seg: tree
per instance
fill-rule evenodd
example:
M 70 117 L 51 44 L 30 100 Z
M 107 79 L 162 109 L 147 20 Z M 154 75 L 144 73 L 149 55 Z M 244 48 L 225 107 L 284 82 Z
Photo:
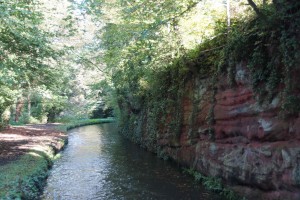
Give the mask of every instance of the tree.
M 155 74 L 164 70 L 168 66 L 173 64 L 175 60 L 185 54 L 187 50 L 193 48 L 202 41 L 212 36 L 218 20 L 223 20 L 226 15 L 226 5 L 221 1 L 216 2 L 193 0 L 169 0 L 149 1 L 117 0 L 115 1 L 85 1 L 79 5 L 81 7 L 86 6 L 85 9 L 88 13 L 93 15 L 95 21 L 104 24 L 95 37 L 95 44 L 92 53 L 99 52 L 98 57 L 105 65 L 101 65 L 103 71 L 106 75 L 108 84 L 104 87 L 111 87 L 116 92 L 111 92 L 106 94 L 114 94 L 116 99 L 115 103 L 119 102 L 119 99 L 126 99 L 127 103 L 131 105 L 132 109 L 137 111 L 142 104 L 144 98 L 148 95 L 149 89 L 156 78 Z
M 261 16 L 262 14 L 260 10 L 256 4 L 255 4 L 253 0 L 247 0 L 250 6 L 251 6 L 258 16 Z M 264 4 L 266 3 L 264 2 L 263 2 Z
M 59 60 L 63 53 L 62 49 L 53 48 L 53 40 L 56 35 L 53 31 L 44 26 L 44 16 L 41 11 L 42 1 L 21 1 L 13 0 L 11 1 L 5 0 L 0 2 L 0 81 L 0 90 L 6 91 L 0 93 L 1 104 L 0 117 L 6 108 L 14 104 L 16 105 L 16 115 L 15 119 L 17 122 L 26 98 L 27 100 L 27 112 L 30 118 L 31 110 L 31 97 L 39 86 L 44 86 L 45 90 L 51 90 L 59 93 L 58 89 L 64 78 L 64 68 L 58 65 Z

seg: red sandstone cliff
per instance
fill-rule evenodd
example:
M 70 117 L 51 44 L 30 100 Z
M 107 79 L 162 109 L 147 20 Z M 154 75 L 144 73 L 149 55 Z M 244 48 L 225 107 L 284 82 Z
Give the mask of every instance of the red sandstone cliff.
M 174 113 L 165 114 L 166 122 L 160 126 L 160 131 L 156 133 L 156 146 L 164 153 L 182 164 L 195 168 L 207 176 L 213 176 L 221 178 L 235 190 L 251 199 L 300 199 L 300 117 L 285 119 L 279 116 L 281 101 L 280 96 L 274 98 L 271 103 L 264 103 L 260 105 L 251 87 L 249 75 L 246 66 L 238 65 L 235 80 L 237 84 L 234 88 L 227 84 L 226 77 L 220 76 L 217 85 L 214 96 L 210 77 L 205 79 L 194 76 L 185 84 L 183 98 L 181 102 L 181 116 L 179 135 L 174 134 L 170 128 L 168 120 Z M 140 137 L 140 142 L 145 145 L 149 144 L 149 134 L 150 113 L 146 109 L 138 114 L 138 118 L 135 122 L 135 137 Z M 214 140 L 210 139 L 210 130 L 214 130 Z M 213 118 L 214 123 L 208 124 L 209 117 Z

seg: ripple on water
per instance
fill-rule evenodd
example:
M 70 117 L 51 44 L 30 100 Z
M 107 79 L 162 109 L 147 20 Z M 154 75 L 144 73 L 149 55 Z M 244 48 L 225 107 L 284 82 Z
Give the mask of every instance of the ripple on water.
M 181 173 L 178 168 L 171 163 L 161 160 L 151 153 L 147 152 L 132 144 L 118 135 L 114 124 L 97 125 L 87 126 L 75 129 L 69 132 L 69 142 L 67 147 L 62 154 L 62 158 L 55 163 L 48 179 L 47 184 L 42 199 L 50 200 L 64 200 L 113 199 L 177 199 L 203 199 L 207 200 L 214 199 L 222 199 L 217 196 L 196 185 L 191 178 Z

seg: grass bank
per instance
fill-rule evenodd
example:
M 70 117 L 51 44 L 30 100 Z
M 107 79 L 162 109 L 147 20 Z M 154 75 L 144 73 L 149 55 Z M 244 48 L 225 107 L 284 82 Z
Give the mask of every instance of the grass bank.
M 104 118 L 102 119 L 87 119 L 72 121 L 68 123 L 63 124 L 58 127 L 59 130 L 63 131 L 67 131 L 71 129 L 83 126 L 97 124 L 106 123 L 110 123 L 115 121 L 115 119 L 113 118 Z
M 30 143 L 29 148 L 26 153 L 16 157 L 5 164 L 0 165 L 0 199 L 19 199 L 32 200 L 39 199 L 42 192 L 48 176 L 49 170 L 58 156 L 58 152 L 63 149 L 67 140 L 67 135 L 64 134 L 65 137 L 60 137 L 54 136 L 51 138 L 51 142 L 44 142 L 49 139 L 49 135 L 46 134 L 45 141 L 41 140 L 35 144 Z M 65 132 L 70 129 L 82 126 L 96 124 L 113 122 L 114 118 L 108 118 L 106 119 L 93 119 L 79 120 L 56 126 L 53 132 Z M 46 130 L 40 129 L 40 132 L 36 132 L 36 136 L 32 136 L 32 139 L 35 140 L 35 137 L 38 137 Z M 17 151 L 23 148 L 22 146 L 16 146 L 13 148 Z M 12 133 L 15 135 L 19 133 Z M 29 128 L 28 131 L 32 131 Z
M 46 179 L 48 175 L 48 171 L 52 165 L 55 158 L 55 153 L 59 150 L 63 148 L 64 144 L 64 140 L 59 140 L 60 148 L 56 149 L 50 146 L 45 146 L 41 145 L 29 150 L 27 154 L 21 156 L 16 160 L 0 166 L 0 199 L 27 199 L 34 200 L 38 198 L 44 186 Z

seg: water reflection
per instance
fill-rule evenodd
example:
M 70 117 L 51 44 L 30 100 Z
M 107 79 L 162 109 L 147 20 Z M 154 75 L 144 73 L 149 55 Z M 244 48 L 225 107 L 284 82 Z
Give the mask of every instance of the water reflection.
M 86 126 L 72 130 L 69 134 L 69 143 L 63 154 L 62 158 L 55 163 L 44 192 L 43 199 L 67 199 L 65 200 L 86 199 L 218 199 L 217 196 L 206 191 L 195 184 L 191 178 L 186 176 L 180 172 L 178 168 L 170 163 L 159 159 L 153 154 L 143 150 L 124 139 L 118 135 L 114 124 L 104 124 L 100 125 Z

